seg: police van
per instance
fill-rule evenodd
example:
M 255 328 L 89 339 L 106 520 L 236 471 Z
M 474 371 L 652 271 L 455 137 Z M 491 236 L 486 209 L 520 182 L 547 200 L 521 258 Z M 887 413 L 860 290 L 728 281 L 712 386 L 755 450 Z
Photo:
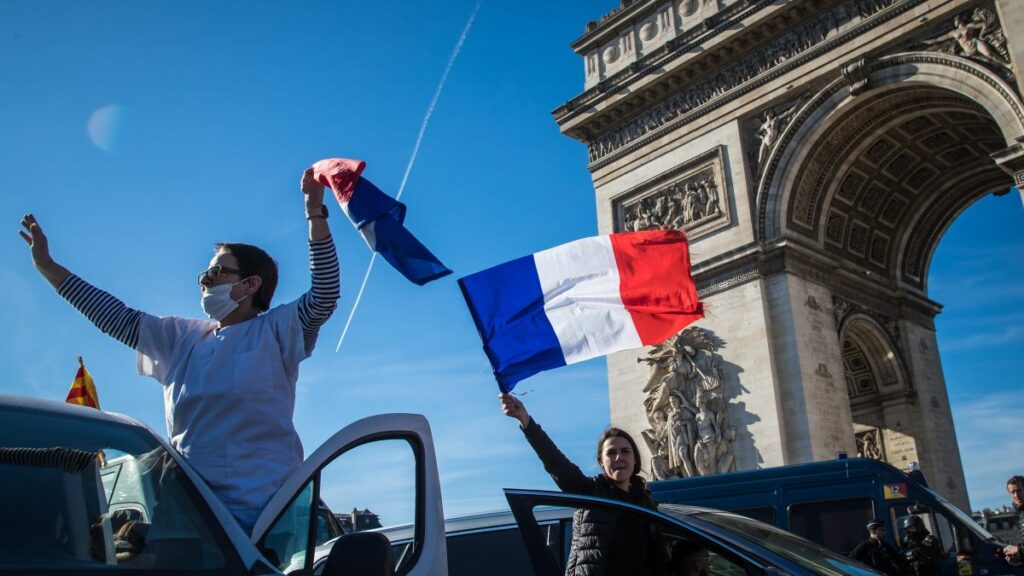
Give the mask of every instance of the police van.
M 899 532 L 900 520 L 911 514 L 918 515 L 932 534 L 941 542 L 944 554 L 941 573 L 968 576 L 1024 575 L 1024 566 L 1010 567 L 999 554 L 1005 545 L 946 499 L 928 487 L 923 475 L 916 471 L 909 475 L 883 462 L 860 458 L 841 459 L 717 475 L 657 481 L 649 485 L 658 503 L 674 503 L 728 510 L 777 526 L 843 554 L 849 554 L 856 545 L 867 537 L 866 523 L 876 517 L 886 523 L 886 540 L 898 548 L 904 536 Z

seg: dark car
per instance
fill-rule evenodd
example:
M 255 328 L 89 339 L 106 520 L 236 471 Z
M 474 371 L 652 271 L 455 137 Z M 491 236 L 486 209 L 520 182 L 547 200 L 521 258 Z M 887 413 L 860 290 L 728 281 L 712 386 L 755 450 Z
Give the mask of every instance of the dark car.
M 490 576 L 554 576 L 564 574 L 571 540 L 573 511 L 577 507 L 600 508 L 613 515 L 629 516 L 657 529 L 657 542 L 670 574 L 683 573 L 673 571 L 679 560 L 672 555 L 680 549 L 705 551 L 710 564 L 708 576 L 751 576 L 756 574 L 827 575 L 877 575 L 872 570 L 835 552 L 788 532 L 738 514 L 703 508 L 675 505 L 662 505 L 658 512 L 611 500 L 554 492 L 507 489 L 505 494 L 513 511 L 481 514 L 445 520 L 449 576 L 468 576 L 482 574 Z M 409 553 L 411 527 L 395 527 L 380 531 L 390 538 L 396 559 Z

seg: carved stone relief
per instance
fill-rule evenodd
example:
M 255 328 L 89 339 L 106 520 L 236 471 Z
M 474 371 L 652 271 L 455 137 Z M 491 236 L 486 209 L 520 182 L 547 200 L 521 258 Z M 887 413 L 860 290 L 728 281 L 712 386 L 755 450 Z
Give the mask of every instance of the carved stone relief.
M 855 433 L 855 437 L 857 449 L 857 456 L 863 458 L 869 458 L 882 461 L 885 461 L 885 454 L 883 440 L 880 430 L 876 428 L 872 428 L 861 432 Z
M 612 200 L 616 232 L 627 232 L 657 229 L 685 229 L 692 239 L 730 223 L 729 202 L 722 163 L 723 150 L 719 147 L 696 158 L 676 169 L 617 197 Z
M 901 331 L 898 320 L 889 316 L 867 308 L 858 304 L 850 302 L 839 296 L 833 295 L 833 303 L 837 330 L 841 327 L 842 321 L 852 314 L 857 313 L 868 315 L 877 322 L 877 324 L 883 328 L 885 333 L 889 338 L 892 344 L 897 350 L 902 351 L 901 336 Z
M 969 58 L 987 65 L 1007 77 L 1012 77 L 1010 54 L 1006 44 L 1006 40 L 996 14 L 987 8 L 975 8 L 974 10 L 958 14 L 953 21 L 950 29 L 919 44 L 927 50 L 937 51 Z
M 650 468 L 654 479 L 700 476 L 733 471 L 735 466 L 732 444 L 736 437 L 736 428 L 728 424 L 728 404 L 723 391 L 723 380 L 720 368 L 719 341 L 706 329 L 691 326 L 652 349 L 648 356 L 637 360 L 651 366 L 651 371 L 643 389 L 645 410 L 650 427 L 641 433 L 652 454 Z
M 756 176 L 760 176 L 766 161 L 769 155 L 777 143 L 781 134 L 791 120 L 796 110 L 809 99 L 810 94 L 805 93 L 798 98 L 773 107 L 769 107 L 759 114 L 755 124 L 753 139 L 757 141 L 757 146 L 751 146 L 750 163 Z
M 794 28 L 787 33 L 767 43 L 753 53 L 737 60 L 714 74 L 684 88 L 660 103 L 649 108 L 643 113 L 595 137 L 589 144 L 590 162 L 595 162 L 611 153 L 656 130 L 678 117 L 719 97 L 728 91 L 772 69 L 782 65 L 837 35 L 840 29 L 852 22 L 859 22 L 898 2 L 898 0 L 849 0 L 826 13 Z M 683 6 L 691 6 L 684 1 Z

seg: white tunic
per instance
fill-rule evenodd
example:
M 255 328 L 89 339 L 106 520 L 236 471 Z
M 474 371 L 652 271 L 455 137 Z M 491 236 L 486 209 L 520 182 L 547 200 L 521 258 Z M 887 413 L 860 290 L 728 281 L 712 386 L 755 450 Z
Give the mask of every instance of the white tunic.
M 155 378 L 164 386 L 166 424 L 171 445 L 189 460 L 248 533 L 270 497 L 303 459 L 303 449 L 292 422 L 299 363 L 309 356 L 305 348 L 297 301 L 276 307 L 248 321 L 217 330 L 214 322 L 190 319 L 144 315 L 140 323 L 138 373 Z

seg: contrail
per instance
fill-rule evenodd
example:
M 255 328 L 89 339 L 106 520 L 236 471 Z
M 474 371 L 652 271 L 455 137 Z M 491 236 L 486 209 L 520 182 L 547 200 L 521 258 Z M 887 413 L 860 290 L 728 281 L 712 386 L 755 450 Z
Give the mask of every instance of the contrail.
M 423 120 L 410 157 L 405 170 L 395 200 L 400 200 L 412 168 L 418 155 L 421 144 L 430 119 L 438 101 L 449 74 L 459 54 L 471 28 L 483 0 L 478 0 L 475 5 L 450 56 Z M 336 353 L 340 350 L 362 296 L 377 256 L 377 252 L 373 253 L 355 300 L 336 347 Z

